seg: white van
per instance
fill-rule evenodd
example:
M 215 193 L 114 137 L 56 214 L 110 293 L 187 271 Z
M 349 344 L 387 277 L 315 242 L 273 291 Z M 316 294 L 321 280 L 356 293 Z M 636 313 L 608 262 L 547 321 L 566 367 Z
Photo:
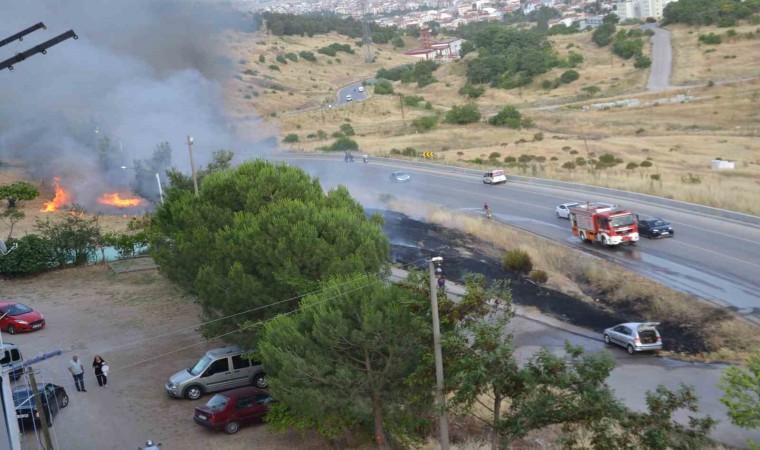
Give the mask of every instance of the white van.
M 493 171 L 486 172 L 483 176 L 483 184 L 490 184 L 507 183 L 507 178 L 505 172 L 502 170 L 491 170 Z

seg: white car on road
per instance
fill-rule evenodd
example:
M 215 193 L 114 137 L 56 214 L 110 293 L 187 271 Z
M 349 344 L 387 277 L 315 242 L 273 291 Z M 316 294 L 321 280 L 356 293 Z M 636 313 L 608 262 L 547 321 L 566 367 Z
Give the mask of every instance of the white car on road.
M 346 95 L 346 100 L 347 102 L 351 102 L 352 101 L 352 97 L 349 93 L 349 95 Z
M 359 87 L 358 88 L 358 92 L 363 93 L 365 90 L 366 89 L 362 86 L 361 86 Z
M 580 204 L 579 202 L 567 202 L 569 203 L 564 203 L 557 206 L 555 210 L 557 218 L 562 218 L 569 219 L 569 212 L 570 208 L 576 206 Z

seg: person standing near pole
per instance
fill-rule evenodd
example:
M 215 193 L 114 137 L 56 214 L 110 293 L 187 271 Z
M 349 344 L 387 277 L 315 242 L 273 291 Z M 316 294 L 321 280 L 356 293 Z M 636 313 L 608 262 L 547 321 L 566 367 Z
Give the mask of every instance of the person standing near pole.
M 74 355 L 68 364 L 68 370 L 72 373 L 77 391 L 83 392 L 87 392 L 84 385 L 84 371 L 83 366 L 77 355 Z

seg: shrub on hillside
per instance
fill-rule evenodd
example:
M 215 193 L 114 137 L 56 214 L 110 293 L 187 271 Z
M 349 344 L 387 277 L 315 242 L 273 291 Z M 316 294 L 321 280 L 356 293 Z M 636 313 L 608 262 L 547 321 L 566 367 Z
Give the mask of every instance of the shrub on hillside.
M 547 282 L 548 280 L 548 275 L 545 271 L 541 270 L 534 270 L 530 272 L 529 277 L 532 281 L 538 284 L 543 284 Z
M 708 45 L 716 45 L 721 44 L 722 40 L 720 35 L 711 32 L 711 33 L 706 34 L 702 35 L 699 36 L 699 41 Z
M 638 56 L 637 56 L 634 62 L 634 67 L 640 69 L 650 68 L 652 62 L 650 58 L 644 55 L 640 55 Z
M 481 86 L 477 86 L 470 83 L 466 83 L 459 91 L 459 95 L 465 95 L 470 98 L 474 99 L 482 96 L 485 92 L 485 87 Z
M 481 119 L 481 114 L 477 105 L 464 105 L 460 106 L 455 106 L 446 114 L 445 123 L 466 124 L 477 122 Z
M 417 118 L 412 121 L 412 125 L 416 131 L 421 133 L 433 129 L 437 124 L 438 120 L 438 116 L 428 116 L 424 117 Z
M 311 62 L 315 62 L 316 61 L 316 57 L 313 52 L 307 51 L 300 51 L 297 55 L 304 59 Z
M 562 73 L 560 77 L 560 81 L 564 84 L 568 84 L 572 82 L 577 80 L 579 77 L 579 73 L 576 71 L 571 69 Z
M 522 115 L 514 106 L 508 105 L 502 108 L 497 114 L 489 119 L 488 123 L 495 126 L 505 126 L 509 128 L 518 129 L 522 126 Z
M 337 138 L 335 142 L 329 146 L 324 149 L 332 151 L 345 151 L 358 150 L 358 143 L 352 139 L 346 136 Z
M 12 238 L 5 243 L 9 248 L 18 243 L 18 247 L 15 250 L 0 258 L 0 274 L 11 277 L 33 275 L 44 271 L 54 266 L 54 250 L 50 241 L 40 236 L 33 234 L 28 234 L 19 239 Z
M 502 264 L 505 270 L 516 272 L 521 275 L 527 275 L 532 271 L 533 267 L 532 261 L 529 254 L 525 251 L 521 249 L 514 249 L 505 254 Z
M 386 80 L 378 80 L 374 86 L 374 93 L 380 95 L 390 95 L 394 94 L 394 89 L 390 81 Z

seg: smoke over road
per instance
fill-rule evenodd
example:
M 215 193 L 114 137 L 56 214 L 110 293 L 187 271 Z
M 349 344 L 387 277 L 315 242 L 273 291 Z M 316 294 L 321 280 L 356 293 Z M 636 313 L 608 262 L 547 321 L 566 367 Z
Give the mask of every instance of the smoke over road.
M 196 164 L 207 162 L 213 149 L 238 149 L 241 145 L 225 114 L 220 83 L 231 76 L 235 65 L 218 51 L 220 34 L 226 29 L 252 31 L 253 23 L 240 12 L 222 6 L 190 1 L 118 0 L 38 0 L 27 2 L 0 0 L 3 19 L 0 23 L 0 38 L 4 38 L 41 21 L 48 27 L 0 49 L 0 59 L 6 59 L 70 29 L 78 33 L 79 39 L 66 41 L 15 65 L 13 71 L 0 71 L 0 159 L 24 159 L 32 176 L 47 181 L 58 175 L 75 194 L 96 198 L 105 186 L 127 185 L 134 176 L 118 168 L 122 165 L 131 166 L 134 159 L 150 158 L 157 143 L 166 141 L 172 145 L 172 165 L 186 172 L 190 172 L 184 137 L 189 134 L 195 137 Z

